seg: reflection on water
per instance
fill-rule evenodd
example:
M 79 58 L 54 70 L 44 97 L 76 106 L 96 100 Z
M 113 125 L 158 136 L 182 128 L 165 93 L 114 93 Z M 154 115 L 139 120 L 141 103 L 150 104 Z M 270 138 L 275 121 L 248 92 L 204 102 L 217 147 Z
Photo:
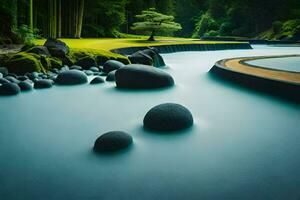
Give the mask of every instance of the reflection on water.
M 96 86 L 85 85 L 70 87 L 54 87 L 48 90 L 33 91 L 13 97 L 0 97 L 0 155 L 1 159 L 0 170 L 0 199 L 153 199 L 299 199 L 300 171 L 299 145 L 300 137 L 300 106 L 281 101 L 274 98 L 210 79 L 207 73 L 216 61 L 228 57 L 236 57 L 262 55 L 294 54 L 300 48 L 267 48 L 262 47 L 258 49 L 209 52 L 188 52 L 168 54 L 163 55 L 166 62 L 171 68 L 166 70 L 175 78 L 176 87 L 148 92 L 140 91 L 117 90 L 112 82 Z M 156 134 L 142 128 L 143 117 L 149 109 L 156 105 L 168 102 L 181 103 L 192 112 L 195 119 L 195 126 L 178 134 Z M 101 134 L 112 130 L 122 130 L 132 135 L 134 140 L 132 147 L 114 155 L 96 155 L 92 150 L 95 139 Z

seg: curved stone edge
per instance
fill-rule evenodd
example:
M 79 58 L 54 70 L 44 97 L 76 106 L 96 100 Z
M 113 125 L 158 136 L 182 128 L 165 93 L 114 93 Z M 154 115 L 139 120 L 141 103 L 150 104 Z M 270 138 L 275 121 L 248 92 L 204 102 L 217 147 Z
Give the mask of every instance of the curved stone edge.
M 166 45 L 155 45 L 136 47 L 128 47 L 115 49 L 111 50 L 111 52 L 116 53 L 123 55 L 130 55 L 140 50 L 143 50 L 148 47 L 152 47 L 157 49 L 159 53 L 170 53 L 186 51 L 209 51 L 237 49 L 252 49 L 251 45 L 248 43 L 217 43 L 215 44 L 186 44 Z
M 226 61 L 233 59 L 224 59 L 216 62 L 214 66 L 210 69 L 209 74 L 227 81 L 233 82 L 251 89 L 265 93 L 281 97 L 300 103 L 300 84 L 292 82 L 276 80 L 268 77 L 256 76 L 252 74 L 249 74 L 238 71 L 236 71 L 225 66 Z

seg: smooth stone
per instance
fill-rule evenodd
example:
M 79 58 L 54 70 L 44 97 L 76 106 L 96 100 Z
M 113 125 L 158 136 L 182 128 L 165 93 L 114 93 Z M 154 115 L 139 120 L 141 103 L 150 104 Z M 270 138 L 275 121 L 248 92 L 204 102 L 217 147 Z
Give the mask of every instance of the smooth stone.
M 0 88 L 0 95 L 5 96 L 11 95 L 15 95 L 19 93 L 20 93 L 21 90 L 19 86 L 15 83 L 5 83 L 1 85 Z
M 82 70 L 83 68 L 82 67 L 77 65 L 74 65 L 69 68 L 71 69 Z
M 12 76 L 7 76 L 4 78 L 13 83 L 14 83 L 18 84 L 20 81 L 14 77 Z
M 0 78 L 3 78 L 3 75 L 0 71 Z
M 89 70 L 84 70 L 84 72 L 87 76 L 91 76 L 95 73 Z
M 116 70 L 109 72 L 106 78 L 106 81 L 112 82 L 115 81 L 115 76 Z
M 109 60 L 105 62 L 103 66 L 103 72 L 107 73 L 107 74 L 112 71 L 117 70 L 125 66 L 124 64 L 118 61 L 114 60 Z
M 3 84 L 10 83 L 10 81 L 4 78 L 0 78 L 0 84 Z
M 89 70 L 93 72 L 99 72 L 99 68 L 98 68 L 94 66 L 95 67 L 91 67 Z
M 97 84 L 104 83 L 105 82 L 103 78 L 98 76 L 96 77 L 92 80 L 91 80 L 90 84 Z
M 97 138 L 97 139 L 94 144 L 94 148 L 93 148 L 95 152 L 108 152 L 120 150 L 126 148 L 131 145 L 133 141 L 132 136 L 124 132 L 120 131 L 112 131 L 104 134 Z
M 63 85 L 70 85 L 83 84 L 88 82 L 88 80 L 87 76 L 84 72 L 77 70 L 67 70 L 69 71 L 64 71 L 59 74 L 58 75 L 55 82 L 58 84 Z
M 42 79 L 44 80 L 39 80 L 35 81 L 34 86 L 35 89 L 40 89 L 51 88 L 53 85 L 53 81 L 48 79 Z
M 145 127 L 151 130 L 162 131 L 175 131 L 185 129 L 191 127 L 193 124 L 193 117 L 190 111 L 182 105 L 173 103 L 165 103 L 156 106 L 149 110 L 145 116 L 143 121 L 144 127 Z
M 156 68 L 152 66 L 133 64 L 131 64 L 117 70 L 115 75 L 117 87 L 122 88 L 144 89 L 153 88 L 158 88 L 169 87 L 174 85 L 174 81 L 172 77 L 167 73 L 160 69 Z
M 0 72 L 3 76 L 4 77 L 8 75 L 8 69 L 5 67 L 0 67 Z
M 153 59 L 148 55 L 147 55 L 141 51 L 137 51 L 139 52 L 135 52 L 135 53 L 130 55 L 129 57 L 128 55 L 128 58 L 132 64 L 138 64 L 151 65 L 152 67 L 153 63 Z
M 29 91 L 33 89 L 32 85 L 27 81 L 22 81 L 17 85 L 20 87 L 21 91 Z

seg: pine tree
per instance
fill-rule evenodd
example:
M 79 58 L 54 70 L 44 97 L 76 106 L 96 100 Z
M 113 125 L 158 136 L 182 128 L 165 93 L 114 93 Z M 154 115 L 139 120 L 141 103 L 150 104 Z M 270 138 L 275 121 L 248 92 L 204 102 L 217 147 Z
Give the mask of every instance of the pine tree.
M 150 8 L 150 9 L 142 11 L 142 15 L 138 15 L 134 16 L 141 22 L 135 22 L 131 28 L 133 30 L 134 30 L 146 32 L 151 32 L 151 36 L 149 37 L 148 41 L 154 41 L 155 32 L 160 30 L 169 31 L 174 31 L 181 30 L 182 28 L 180 24 L 175 22 L 174 21 L 174 16 L 169 15 L 165 15 L 161 13 L 157 12 L 155 8 Z

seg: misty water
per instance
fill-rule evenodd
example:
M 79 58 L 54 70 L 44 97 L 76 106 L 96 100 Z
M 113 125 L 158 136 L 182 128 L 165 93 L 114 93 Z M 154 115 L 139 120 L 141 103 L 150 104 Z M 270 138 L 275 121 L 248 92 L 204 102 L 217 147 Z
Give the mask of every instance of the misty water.
M 285 199 L 298 200 L 300 196 L 300 105 L 261 93 L 257 93 L 213 78 L 207 73 L 217 60 L 233 57 L 290 54 L 300 53 L 300 47 L 278 47 L 257 46 L 252 50 L 239 50 L 196 52 L 182 52 L 162 55 L 170 68 L 164 69 L 175 78 L 176 86 L 168 89 L 145 91 L 117 90 L 114 83 L 65 87 L 57 86 L 50 89 L 38 90 L 10 97 L 0 97 L 0 199 L 6 200 L 17 199 L 70 199 L 74 200 L 93 199 L 210 199 L 260 199 L 264 200 Z M 144 130 L 142 126 L 143 117 L 151 107 L 166 102 L 179 103 L 187 107 L 193 114 L 195 123 L 193 128 L 173 134 L 161 134 Z M 103 133 L 112 130 L 121 130 L 133 135 L 134 143 L 132 147 L 117 154 L 105 155 L 94 154 L 92 149 L 95 139 Z
M 293 72 L 300 72 L 300 57 L 284 57 L 280 58 L 273 58 L 261 59 L 249 61 L 245 62 L 247 63 L 256 66 L 267 68 L 271 68 L 272 69 L 288 71 Z

